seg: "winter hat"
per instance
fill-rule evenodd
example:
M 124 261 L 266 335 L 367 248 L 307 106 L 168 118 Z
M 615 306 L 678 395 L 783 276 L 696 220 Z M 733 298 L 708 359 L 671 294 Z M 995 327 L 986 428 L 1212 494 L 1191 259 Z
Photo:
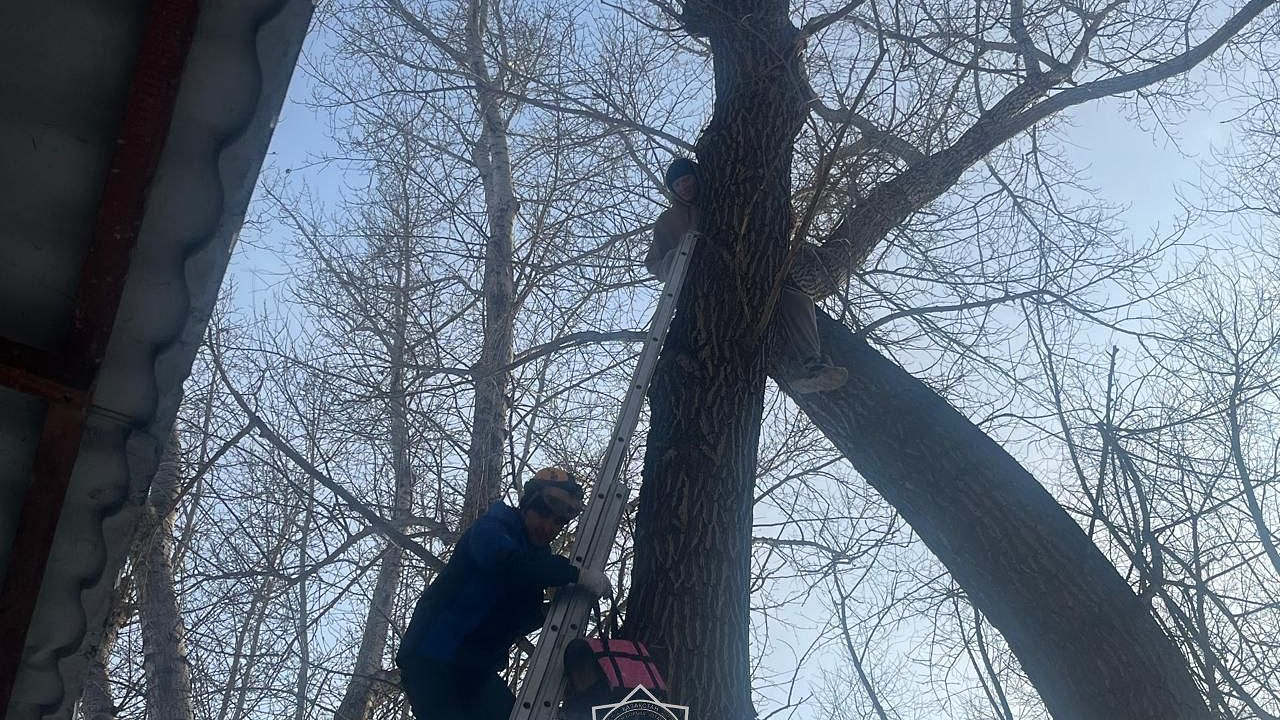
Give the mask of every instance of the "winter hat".
M 699 175 L 699 167 L 696 162 L 688 158 L 680 157 L 676 157 L 669 165 L 666 171 L 664 181 L 667 188 L 674 193 L 674 182 L 681 177 L 688 175 L 694 175 L 695 177 Z

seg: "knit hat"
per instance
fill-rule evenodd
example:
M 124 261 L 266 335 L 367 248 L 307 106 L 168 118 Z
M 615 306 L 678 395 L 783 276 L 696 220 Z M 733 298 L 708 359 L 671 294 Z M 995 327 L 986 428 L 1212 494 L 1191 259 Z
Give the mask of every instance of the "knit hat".
M 700 171 L 698 164 L 690 158 L 676 157 L 669 165 L 666 171 L 664 181 L 667 188 L 674 193 L 674 182 L 681 177 L 688 175 L 698 176 Z

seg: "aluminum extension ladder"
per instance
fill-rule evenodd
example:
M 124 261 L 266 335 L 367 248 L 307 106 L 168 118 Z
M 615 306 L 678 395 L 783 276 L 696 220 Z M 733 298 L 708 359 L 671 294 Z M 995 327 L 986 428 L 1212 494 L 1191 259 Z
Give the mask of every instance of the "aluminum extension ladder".
M 698 236 L 696 232 L 685 233 L 677 249 L 660 300 L 652 318 L 648 334 L 612 437 L 603 469 L 598 478 L 579 525 L 572 555 L 573 562 L 583 568 L 602 570 L 607 562 L 628 497 L 628 489 L 621 473 L 655 367 L 672 319 Z M 509 720 L 552 720 L 557 715 L 565 680 L 563 676 L 563 653 L 567 643 L 583 633 L 586 616 L 595 601 L 584 592 L 561 592 L 556 594 L 530 662 L 526 678 Z

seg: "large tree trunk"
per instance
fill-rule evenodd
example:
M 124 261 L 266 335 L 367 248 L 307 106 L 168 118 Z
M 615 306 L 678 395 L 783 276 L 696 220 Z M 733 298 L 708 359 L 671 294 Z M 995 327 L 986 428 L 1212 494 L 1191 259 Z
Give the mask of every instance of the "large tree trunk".
M 483 288 L 484 302 L 484 326 L 480 358 L 472 368 L 475 387 L 471 438 L 468 461 L 468 480 L 461 529 L 465 529 L 499 498 L 509 410 L 508 388 L 511 373 L 508 368 L 513 359 L 515 302 L 513 266 L 513 236 L 517 205 L 514 192 L 507 136 L 507 120 L 503 113 L 501 88 L 491 77 L 485 61 L 484 35 L 489 10 L 487 0 L 471 0 L 466 28 L 466 54 L 476 87 L 481 134 L 472 151 L 473 161 L 479 171 L 484 189 L 488 231 L 485 248 Z
M 703 720 L 741 720 L 752 717 L 748 663 L 749 557 L 753 487 L 764 387 L 767 324 L 784 272 L 789 228 L 792 143 L 804 117 L 798 46 L 785 1 L 762 0 L 754 2 L 685 3 L 685 23 L 690 32 L 709 36 L 714 56 L 716 97 L 713 117 L 699 144 L 698 156 L 703 168 L 703 237 L 689 272 L 704 281 L 687 284 L 650 390 L 652 413 L 637 520 L 635 562 L 624 633 L 668 650 L 672 700 L 691 706 L 691 716 Z
M 166 446 L 155 474 L 140 524 L 139 552 L 137 556 L 138 592 L 146 681 L 146 705 L 150 720 L 193 720 L 191 677 L 185 642 L 185 631 L 178 605 L 172 564 L 174 519 L 179 481 L 178 439 L 174 432 Z
M 104 633 L 102 643 L 88 664 L 82 693 L 80 710 L 83 720 L 116 720 L 116 709 L 111 689 L 107 665 L 118 631 L 108 619 L 108 625 Z
M 879 354 L 842 325 L 820 313 L 819 330 L 824 348 L 851 372 L 848 384 L 834 392 L 791 396 L 868 480 L 900 513 L 949 570 L 974 603 L 1003 634 L 1052 714 L 1063 720 L 1201 720 L 1211 717 L 1180 653 L 1112 565 L 1037 480 L 983 432 L 922 383 Z

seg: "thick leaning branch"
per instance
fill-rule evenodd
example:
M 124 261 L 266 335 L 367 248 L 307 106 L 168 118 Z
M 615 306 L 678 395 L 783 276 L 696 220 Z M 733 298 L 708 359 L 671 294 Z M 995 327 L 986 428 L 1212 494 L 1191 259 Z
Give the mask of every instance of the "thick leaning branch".
M 844 19 L 854 10 L 861 6 L 867 0 L 853 0 L 836 10 L 818 15 L 804 22 L 800 29 L 800 34 L 804 37 L 810 37 L 822 31 L 831 25 Z
M 1181 654 L 1154 620 L 1149 609 L 1066 512 L 1024 467 L 942 398 L 832 318 L 820 314 L 819 330 L 823 347 L 851 372 L 846 386 L 828 393 L 788 394 L 880 494 L 893 505 L 967 593 L 973 603 L 1003 635 L 1054 718 L 1125 718 L 1133 720 L 1206 720 L 1211 717 Z
M 914 163 L 898 176 L 874 188 L 867 197 L 850 208 L 828 238 L 811 252 L 797 254 L 793 278 L 811 297 L 822 298 L 838 293 L 847 278 L 858 269 L 893 228 L 953 186 L 964 171 L 990 152 L 1045 119 L 1065 109 L 1092 100 L 1140 89 L 1189 71 L 1217 51 L 1266 9 L 1274 6 L 1278 0 L 1251 0 L 1207 39 L 1187 51 L 1147 69 L 1070 88 L 1032 105 L 1035 100 L 1066 80 L 1082 60 L 1090 37 L 1086 37 L 1069 64 L 1058 66 L 1051 71 L 1033 73 L 986 112 L 954 144 Z

